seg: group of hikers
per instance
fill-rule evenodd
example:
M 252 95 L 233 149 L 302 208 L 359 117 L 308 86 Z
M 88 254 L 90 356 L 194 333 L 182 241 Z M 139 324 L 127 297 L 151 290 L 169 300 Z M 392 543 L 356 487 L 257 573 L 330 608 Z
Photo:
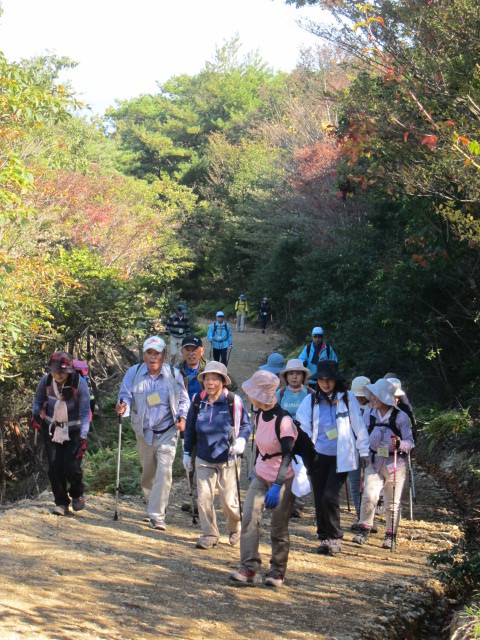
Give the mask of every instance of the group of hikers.
M 260 525 L 264 508 L 271 510 L 271 558 L 263 584 L 279 588 L 284 582 L 290 546 L 289 525 L 291 516 L 301 516 L 305 496 L 312 490 L 319 544 L 317 553 L 334 555 L 341 552 L 340 491 L 348 478 L 358 520 L 353 526 L 355 544 L 365 544 L 374 530 L 375 509 L 382 493 L 385 506 L 386 528 L 383 547 L 393 550 L 400 518 L 400 500 L 408 469 L 408 457 L 414 445 L 411 424 L 412 411 L 398 378 L 392 373 L 372 384 L 366 376 L 355 377 L 350 388 L 344 375 L 339 371 L 336 353 L 324 340 L 324 330 L 318 326 L 312 330 L 312 340 L 295 359 L 286 360 L 276 352 L 241 385 L 254 416 L 253 425 L 243 399 L 228 389 L 231 384 L 222 347 L 217 349 L 217 359 L 206 362 L 202 338 L 188 333 L 173 347 L 181 353 L 179 368 L 167 363 L 167 343 L 159 336 L 150 336 L 143 344 L 143 361 L 128 368 L 121 384 L 115 409 L 120 419 L 129 416 L 137 440 L 137 451 L 142 469 L 141 487 L 146 507 L 145 520 L 153 530 L 165 531 L 173 465 L 179 437 L 183 439 L 183 461 L 191 500 L 181 507 L 200 519 L 201 534 L 195 546 L 206 551 L 218 545 L 220 535 L 213 501 L 217 492 L 225 518 L 230 546 L 240 545 L 240 566 L 229 575 L 233 582 L 256 584 L 262 582 L 259 549 Z M 55 502 L 53 513 L 62 516 L 85 507 L 81 462 L 86 449 L 90 418 L 88 383 L 76 372 L 71 354 L 55 351 L 38 386 L 33 404 L 32 427 L 42 430 L 48 461 L 48 474 Z M 242 510 L 240 484 L 240 463 L 251 438 L 250 481 Z M 185 311 L 167 324 L 171 342 L 173 332 L 188 330 Z M 208 340 L 215 338 L 215 328 L 209 327 Z M 224 325 L 223 315 L 217 315 L 217 324 Z

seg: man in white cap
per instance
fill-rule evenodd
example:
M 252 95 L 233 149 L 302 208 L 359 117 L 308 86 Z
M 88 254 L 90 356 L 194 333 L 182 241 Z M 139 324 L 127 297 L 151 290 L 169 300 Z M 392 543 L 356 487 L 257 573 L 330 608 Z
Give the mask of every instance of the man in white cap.
M 299 357 L 305 367 L 308 367 L 312 374 L 309 378 L 309 383 L 313 388 L 316 384 L 316 380 L 315 376 L 319 360 L 330 360 L 337 361 L 337 357 L 332 347 L 328 344 L 324 342 L 324 331 L 322 327 L 318 326 L 313 328 L 312 333 L 312 342 L 305 346 Z
M 143 363 L 130 367 L 125 374 L 118 396 L 116 411 L 119 415 L 130 416 L 132 427 L 135 432 L 137 441 L 137 449 L 142 467 L 141 487 L 146 502 L 148 519 L 152 529 L 166 530 L 165 517 L 172 481 L 172 468 L 176 452 L 178 433 L 185 430 L 185 421 L 190 403 L 181 372 L 172 366 L 165 364 L 166 345 L 162 338 L 153 335 L 143 343 Z

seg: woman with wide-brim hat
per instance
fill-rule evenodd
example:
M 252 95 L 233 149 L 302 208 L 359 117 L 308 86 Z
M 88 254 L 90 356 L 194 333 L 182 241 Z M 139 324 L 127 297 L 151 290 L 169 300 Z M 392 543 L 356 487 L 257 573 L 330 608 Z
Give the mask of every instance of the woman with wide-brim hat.
M 391 381 L 383 378 L 365 386 L 372 395 L 372 407 L 364 413 L 365 424 L 369 432 L 371 462 L 365 472 L 364 487 L 360 512 L 360 529 L 352 541 L 360 544 L 366 544 L 373 524 L 377 501 L 381 490 L 384 491 L 386 522 L 386 531 L 383 548 L 392 548 L 399 522 L 399 513 L 402 492 L 406 477 L 407 467 L 405 463 L 407 455 L 414 445 L 413 437 L 409 418 L 406 413 L 398 409 L 395 393 L 397 389 Z M 397 451 L 396 469 L 394 469 L 394 450 Z M 395 500 L 392 499 L 395 490 Z
M 344 533 L 340 527 L 340 507 L 339 494 L 349 472 L 357 468 L 359 464 L 365 467 L 369 462 L 369 446 L 367 430 L 361 418 L 359 406 L 354 394 L 347 387 L 346 378 L 339 372 L 337 361 L 323 360 L 318 362 L 316 376 L 317 382 L 315 393 L 304 399 L 297 412 L 296 416 L 303 430 L 309 437 L 315 453 L 308 462 L 303 458 L 309 472 L 314 497 L 317 523 L 317 532 L 320 544 L 316 552 L 332 555 L 341 551 L 341 539 Z
M 201 549 L 210 549 L 218 544 L 219 534 L 214 506 L 215 491 L 218 487 L 220 501 L 229 533 L 229 542 L 232 546 L 238 544 L 240 529 L 240 509 L 238 499 L 235 464 L 238 456 L 242 455 L 251 432 L 251 426 L 247 412 L 240 397 L 226 389 L 231 383 L 225 364 L 211 360 L 197 377 L 204 387 L 204 391 L 194 396 L 187 415 L 184 439 L 184 466 L 188 474 L 192 469 L 191 453 L 196 444 L 196 454 L 195 465 L 197 478 L 198 508 L 202 535 L 195 545 Z
M 264 507 L 272 509 L 271 526 L 271 542 L 272 550 L 269 569 L 265 577 L 265 586 L 278 587 L 283 586 L 289 551 L 289 538 L 288 525 L 294 498 L 292 487 L 294 474 L 291 462 L 294 443 L 297 437 L 297 430 L 290 415 L 278 405 L 276 395 L 280 379 L 270 371 L 259 370 L 241 385 L 252 404 L 258 411 L 256 419 L 256 442 L 258 450 L 254 473 L 245 500 L 240 541 L 240 558 L 241 566 L 230 574 L 230 580 L 243 583 L 256 584 L 261 582 L 261 559 L 259 553 L 259 531 Z

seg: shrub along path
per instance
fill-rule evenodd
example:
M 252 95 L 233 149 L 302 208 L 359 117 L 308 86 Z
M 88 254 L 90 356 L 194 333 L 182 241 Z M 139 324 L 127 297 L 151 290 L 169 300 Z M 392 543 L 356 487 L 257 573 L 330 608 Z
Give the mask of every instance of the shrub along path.
M 110 495 L 88 495 L 86 511 L 62 519 L 51 515 L 51 494 L 47 492 L 35 500 L 25 500 L 0 514 L 2 588 L 0 598 L 0 638 L 39 640 L 59 638 L 122 639 L 187 638 L 272 640 L 276 638 L 311 639 L 439 638 L 445 616 L 447 601 L 427 562 L 429 553 L 452 546 L 462 536 L 452 497 L 425 472 L 416 467 L 417 494 L 416 521 L 402 520 L 396 554 L 382 549 L 384 522 L 380 520 L 380 531 L 365 548 L 352 544 L 349 528 L 355 519 L 343 504 L 342 516 L 345 533 L 342 553 L 335 557 L 317 556 L 312 502 L 308 499 L 305 517 L 291 522 L 291 550 L 285 586 L 278 591 L 263 587 L 240 587 L 229 584 L 228 573 L 238 565 L 239 549 L 230 547 L 222 519 L 222 535 L 219 546 L 209 552 L 195 549 L 200 527 L 192 525 L 191 516 L 179 509 L 187 496 L 184 479 L 174 482 L 165 532 L 154 532 L 142 521 L 143 507 L 140 497 L 121 497 L 118 522 L 113 522 L 114 500 Z M 249 328 L 245 334 L 236 334 L 229 368 L 238 384 L 249 376 L 275 347 L 282 345 L 282 336 Z M 269 555 L 269 514 L 265 515 L 261 535 L 261 555 L 267 566 Z M 248 483 L 244 476 L 242 481 L 244 493 Z

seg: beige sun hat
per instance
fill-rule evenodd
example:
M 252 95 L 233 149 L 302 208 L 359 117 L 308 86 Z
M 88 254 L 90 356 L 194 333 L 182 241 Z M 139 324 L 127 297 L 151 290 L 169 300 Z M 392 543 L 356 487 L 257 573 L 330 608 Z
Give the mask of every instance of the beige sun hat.
M 378 380 L 373 384 L 367 384 L 365 387 L 383 403 L 390 406 L 396 407 L 397 404 L 395 396 L 395 392 L 396 388 L 389 380 L 383 378 Z
M 302 361 L 299 359 L 289 359 L 284 369 L 278 373 L 280 380 L 284 383 L 286 383 L 286 374 L 290 371 L 296 371 L 303 372 L 306 376 L 310 376 L 310 370 L 304 366 Z
M 228 387 L 231 383 L 231 380 L 227 374 L 227 367 L 223 363 L 215 361 L 209 361 L 202 372 L 198 373 L 197 378 L 199 381 L 203 383 L 204 376 L 208 373 L 216 373 L 222 376 L 224 381 L 224 385 Z
M 280 384 L 280 381 L 277 375 L 266 370 L 259 370 L 252 375 L 249 379 L 242 384 L 242 388 L 249 397 L 265 405 L 274 405 L 277 401 L 276 392 Z
M 371 395 L 370 391 L 365 386 L 372 383 L 369 378 L 365 376 L 358 376 L 352 380 L 351 386 L 351 390 L 356 397 L 364 397 L 368 399 L 366 400 L 371 400 Z
M 387 380 L 393 384 L 395 388 L 395 396 L 398 397 L 402 397 L 406 395 L 401 386 L 401 382 L 398 378 L 394 377 L 387 378 Z

